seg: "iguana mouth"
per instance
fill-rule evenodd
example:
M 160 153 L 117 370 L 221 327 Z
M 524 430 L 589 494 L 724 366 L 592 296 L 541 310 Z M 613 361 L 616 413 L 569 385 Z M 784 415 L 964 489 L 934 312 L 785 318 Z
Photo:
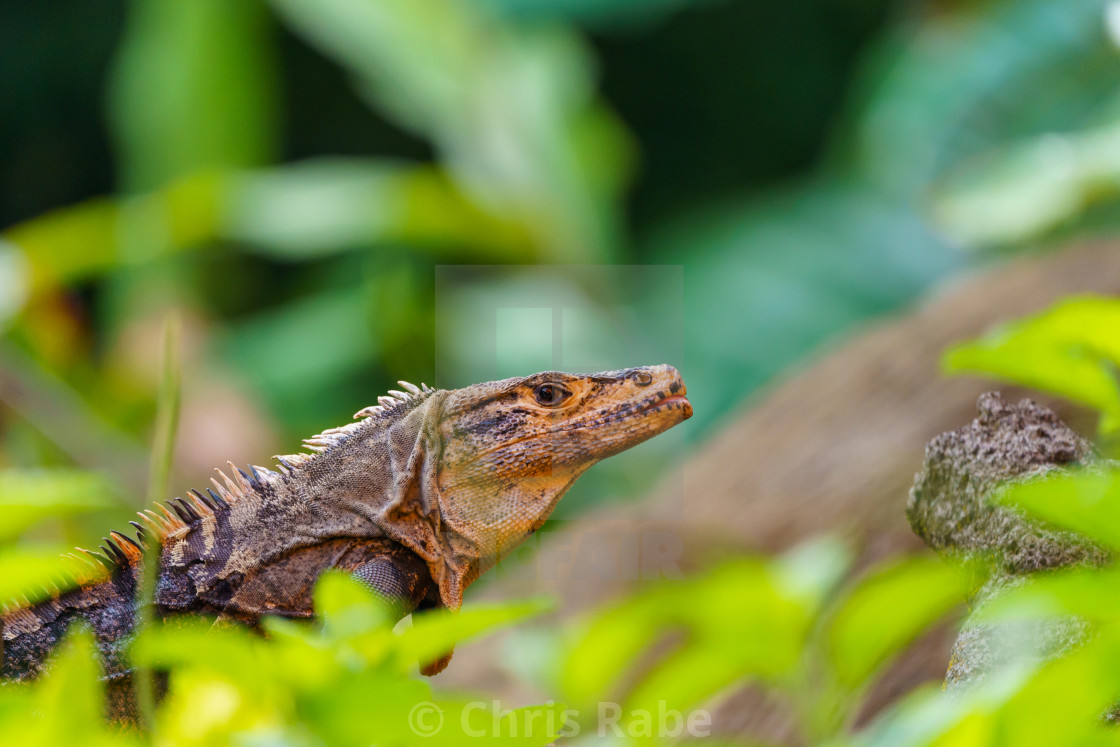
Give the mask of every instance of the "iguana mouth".
M 692 416 L 692 409 L 691 404 L 683 392 L 651 401 L 644 404 L 634 413 L 639 415 L 666 409 L 673 409 L 678 407 L 682 409 L 686 419 Z

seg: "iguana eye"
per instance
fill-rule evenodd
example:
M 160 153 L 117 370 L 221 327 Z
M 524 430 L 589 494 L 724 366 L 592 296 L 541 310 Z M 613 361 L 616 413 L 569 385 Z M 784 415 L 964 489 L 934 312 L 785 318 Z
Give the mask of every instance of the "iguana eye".
M 547 383 L 537 386 L 534 390 L 534 396 L 538 404 L 548 407 L 554 407 L 559 405 L 571 396 L 571 392 L 559 384 L 553 383 Z

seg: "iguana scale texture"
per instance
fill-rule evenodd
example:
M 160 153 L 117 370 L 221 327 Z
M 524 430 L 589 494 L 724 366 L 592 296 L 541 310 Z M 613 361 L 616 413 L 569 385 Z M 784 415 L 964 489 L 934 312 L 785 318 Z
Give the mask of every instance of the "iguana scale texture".
M 322 432 L 304 442 L 310 453 L 276 457 L 276 469 L 229 467 L 206 493 L 195 491 L 141 513 L 134 537 L 114 531 L 97 552 L 79 551 L 85 564 L 77 587 L 3 613 L 3 662 L 0 679 L 26 680 L 37 676 L 70 625 L 81 618 L 94 631 L 103 660 L 113 716 L 127 718 L 133 708 L 126 646 L 133 631 L 146 542 L 157 541 L 160 548 L 155 604 L 157 618 L 192 612 L 255 626 L 265 614 L 301 619 L 313 616 L 312 590 L 319 574 L 331 568 L 349 571 L 390 603 L 398 617 L 429 607 L 460 608 L 465 589 L 503 555 L 544 524 L 559 499 L 579 475 L 596 462 L 645 441 L 692 416 L 683 381 L 673 366 L 660 365 L 584 375 L 549 372 L 446 391 L 407 384 L 355 415 L 357 422 Z M 434 675 L 447 664 L 451 653 L 424 669 Z

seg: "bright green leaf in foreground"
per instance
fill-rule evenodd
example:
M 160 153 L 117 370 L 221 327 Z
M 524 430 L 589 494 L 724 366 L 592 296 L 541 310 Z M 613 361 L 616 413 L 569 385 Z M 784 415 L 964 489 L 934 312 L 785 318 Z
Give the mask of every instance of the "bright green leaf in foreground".
M 1059 472 L 1023 482 L 1014 483 L 998 493 L 996 499 L 1002 504 L 1021 508 L 1038 518 L 1088 537 L 1114 549 L 1120 549 L 1120 471 L 1109 470 L 1100 472 Z
M 1092 642 L 1071 655 L 1040 666 L 1020 661 L 992 673 L 965 689 L 949 694 L 931 688 L 912 694 L 856 742 L 869 747 L 1049 747 L 1053 745 L 1118 745 L 1120 740 L 1114 726 L 1101 718 L 1115 701 L 1115 694 L 1120 683 L 1117 639 L 1113 637 Z
M 825 540 L 796 549 L 772 561 L 749 559 L 727 564 L 684 582 L 665 583 L 599 613 L 585 626 L 567 652 L 560 679 L 564 693 L 579 705 L 608 700 L 624 703 L 624 712 L 636 718 L 668 707 L 684 713 L 738 681 L 760 680 L 772 684 L 790 681 L 799 669 L 810 632 L 822 605 L 847 567 L 847 553 L 834 542 Z M 619 685 L 640 660 L 646 663 L 628 693 L 618 691 Z
M 37 522 L 49 517 L 68 516 L 107 508 L 118 504 L 110 481 L 97 474 L 72 470 L 3 470 L 0 475 L 0 541 L 12 539 Z
M 14 547 L 0 549 L 0 604 L 12 603 L 23 597 L 35 602 L 50 596 L 54 587 L 65 588 L 72 585 L 76 563 L 70 559 L 64 558 L 57 547 Z
M 944 354 L 943 367 L 949 374 L 978 373 L 1049 392 L 1097 409 L 1103 414 L 1102 428 L 1109 430 L 1120 424 L 1120 389 L 1115 372 L 1120 363 L 1120 300 L 1087 296 L 1062 302 L 1040 314 L 1002 326 L 982 338 L 953 347 Z
M 543 602 L 475 608 L 456 614 L 444 612 L 418 614 L 412 627 L 396 633 L 385 607 L 367 588 L 342 573 L 327 573 L 316 586 L 315 603 L 323 625 L 275 618 L 266 620 L 267 639 L 235 626 L 193 618 L 175 619 L 142 633 L 132 651 L 137 661 L 153 668 L 169 668 L 173 671 L 170 694 L 160 710 L 157 722 L 171 733 L 189 735 L 191 744 L 208 744 L 231 737 L 246 741 L 289 739 L 310 733 L 325 745 L 413 745 L 421 738 L 425 744 L 455 747 L 471 740 L 530 746 L 548 744 L 564 725 L 561 705 L 551 704 L 508 712 L 486 699 L 449 698 L 433 692 L 426 679 L 418 678 L 417 665 L 442 654 L 459 641 L 542 610 Z M 201 716 L 192 719 L 192 710 L 200 709 Z
M 543 598 L 516 603 L 485 605 L 474 605 L 462 611 L 454 612 L 444 609 L 414 615 L 412 627 L 401 633 L 399 646 L 403 655 L 417 662 L 425 662 L 437 658 L 462 641 L 544 612 L 552 607 L 552 602 Z
M 332 637 L 343 637 L 348 634 L 365 632 L 374 629 L 391 627 L 393 623 L 388 606 L 374 595 L 362 583 L 342 572 L 330 571 L 322 575 L 316 584 L 314 600 L 315 610 L 323 623 L 325 631 Z
M 907 694 L 888 712 L 862 733 L 853 743 L 862 747 L 984 747 L 995 743 L 997 726 L 993 714 L 1021 688 L 1033 672 L 1031 667 L 1019 666 L 1009 668 L 993 674 L 983 687 L 948 697 L 940 685 L 931 685 L 917 689 Z
M 1022 621 L 1075 616 L 1087 621 L 1108 623 L 1120 619 L 1120 571 L 1112 567 L 1102 569 L 1096 568 L 1076 567 L 1053 571 L 1033 578 L 1019 586 L 1004 591 L 976 611 L 975 616 L 976 621 L 992 623 Z
M 1096 356 L 1045 341 L 1008 337 L 989 337 L 980 342 L 962 345 L 952 349 L 945 355 L 944 364 L 948 373 L 981 373 L 1028 387 L 1053 393 L 1106 413 L 1120 412 L 1120 392 L 1113 377 Z
M 104 693 L 98 680 L 100 673 L 93 636 L 85 630 L 76 629 L 69 634 L 52 658 L 49 670 L 34 686 L 0 687 L 0 733 L 23 747 L 53 747 L 68 744 L 124 747 L 141 743 L 136 737 L 120 733 L 105 722 Z
M 664 616 L 669 595 L 654 592 L 634 597 L 601 610 L 578 631 L 564 658 L 564 665 L 561 672 L 561 687 L 566 696 L 581 704 L 591 703 L 609 696 L 630 665 L 663 634 L 656 622 Z
M 235 625 L 216 625 L 213 620 L 197 616 L 182 616 L 162 625 L 155 625 L 136 638 L 132 652 L 137 661 L 154 668 L 168 668 L 188 665 L 231 675 L 235 681 L 255 682 L 267 680 L 266 674 L 271 673 L 266 641 L 243 628 Z
M 854 687 L 863 683 L 893 655 L 897 653 L 955 606 L 963 602 L 967 589 L 960 574 L 935 557 L 914 557 L 878 570 L 863 580 L 846 596 L 828 627 L 828 657 L 839 679 L 847 687 Z
M 64 714 L 68 717 L 45 725 L 52 731 L 57 729 L 57 735 L 61 740 L 69 727 L 74 728 L 69 736 L 79 736 L 87 729 L 97 730 L 103 718 L 103 694 L 97 680 L 101 673 L 97 662 L 95 644 L 92 634 L 84 630 L 75 630 L 58 652 L 50 671 L 39 689 L 39 699 L 45 713 Z

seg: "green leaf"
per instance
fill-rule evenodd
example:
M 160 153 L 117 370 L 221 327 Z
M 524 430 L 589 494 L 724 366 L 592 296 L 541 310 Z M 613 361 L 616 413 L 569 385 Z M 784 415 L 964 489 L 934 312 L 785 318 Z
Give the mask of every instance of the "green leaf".
M 11 683 L 0 689 L 0 734 L 26 733 L 31 730 L 28 724 L 35 707 L 34 698 L 35 692 L 31 685 Z
M 1116 625 L 1115 604 L 1104 597 L 1115 597 L 1115 571 L 1082 570 L 1077 572 L 1064 571 L 1007 592 L 982 608 L 976 621 L 986 625 L 997 624 L 1009 632 L 1008 623 L 1064 612 L 1063 607 L 1090 609 L 1107 619 L 1082 646 L 1042 665 L 1033 646 L 1027 644 L 1020 658 L 977 679 L 949 697 L 931 687 L 908 696 L 862 735 L 858 743 L 870 747 L 936 745 L 985 745 L 1116 744 L 1116 732 L 1101 716 L 1115 706 L 1115 695 L 1120 687 L 1120 637 Z M 1036 631 L 1032 642 L 1038 643 Z
M 757 679 L 772 685 L 788 681 L 801 666 L 809 634 L 823 598 L 823 583 L 808 595 L 804 577 L 790 584 L 790 578 L 803 563 L 782 557 L 765 563 L 751 560 L 729 563 L 678 589 L 675 598 L 666 599 L 660 614 L 660 632 L 680 641 L 646 670 L 625 699 L 625 711 L 637 714 L 638 719 L 665 707 L 686 712 L 721 692 L 735 682 Z M 792 554 L 807 557 L 818 554 L 800 548 Z
M 330 635 L 344 636 L 363 633 L 382 628 L 391 628 L 393 623 L 388 606 L 376 598 L 368 588 L 348 574 L 340 571 L 333 571 L 322 574 L 316 585 L 314 595 L 314 606 L 316 613 L 323 621 L 325 630 Z
M 1046 311 L 1023 321 L 1022 326 L 1014 325 L 1011 329 L 1030 340 L 1049 340 L 1056 344 L 1081 347 L 1098 355 L 1120 367 L 1120 337 L 1116 333 L 1120 320 L 1120 299 L 1101 296 L 1085 295 L 1064 299 Z
M 18 249 L 21 264 L 27 264 L 30 277 L 29 291 L 83 277 L 114 265 L 118 260 L 116 255 L 118 206 L 113 200 L 98 197 L 69 207 L 55 210 L 7 229 L 4 234 L 5 240 Z
M 1103 722 L 1102 715 L 1115 705 L 1115 697 L 1120 681 L 1117 671 L 1120 666 L 1120 642 L 1114 633 L 1089 642 L 1072 654 L 1048 663 L 1013 696 L 1000 712 L 998 732 L 1005 744 L 1045 745 L 1058 744 L 1116 744 L 1118 739 L 1107 723 Z
M 1102 569 L 1078 567 L 1034 575 L 1027 583 L 1001 592 L 998 596 L 977 609 L 973 621 L 987 623 L 1010 622 L 1032 619 L 1076 616 L 1093 622 L 1110 623 L 1120 619 L 1120 572 L 1113 568 Z
M 641 681 L 625 701 L 624 713 L 648 714 L 657 712 L 660 707 L 686 712 L 737 682 L 745 680 L 758 670 L 782 671 L 789 666 L 785 661 L 776 666 L 763 662 L 758 655 L 771 640 L 758 638 L 751 656 L 743 656 L 743 647 L 736 648 L 734 638 L 724 638 L 687 644 L 670 654 L 644 675 Z M 748 631 L 743 635 L 751 635 L 755 631 Z
M 16 718 L 23 722 L 17 730 L 5 732 L 10 735 L 18 734 L 20 744 L 41 746 L 76 743 L 94 746 L 113 745 L 120 747 L 138 742 L 127 735 L 114 734 L 107 726 L 105 719 L 103 690 L 98 680 L 101 674 L 98 651 L 92 634 L 79 625 L 66 636 L 49 662 L 47 670 L 39 681 L 33 686 L 32 709 Z
M 1120 150 L 1115 146 L 1120 137 L 1120 128 L 1115 126 L 1062 134 L 1050 133 L 1022 142 L 995 148 L 975 159 L 967 161 L 938 186 L 933 202 L 933 218 L 954 239 L 966 245 L 983 246 L 1019 243 L 1047 233 L 1079 216 L 1094 203 L 1115 201 L 1120 194 Z
M 947 351 L 941 361 L 947 373 L 981 373 L 1053 393 L 1095 408 L 1110 418 L 1120 417 L 1120 391 L 1115 372 L 1120 363 L 1120 340 L 1114 331 L 1120 327 L 1120 299 L 1086 296 L 1066 300 L 1039 314 L 999 327 L 978 340 L 963 343 Z
M 959 573 L 935 557 L 916 557 L 903 560 L 874 572 L 862 581 L 843 599 L 827 627 L 826 634 L 828 659 L 842 685 L 850 688 L 863 684 L 883 667 L 887 661 L 954 607 L 962 603 L 968 590 Z
M 525 747 L 545 747 L 553 742 L 565 725 L 565 714 L 566 708 L 563 703 L 550 703 L 497 712 L 492 710 L 488 713 L 476 707 L 471 710 L 465 722 L 470 726 L 470 730 L 463 729 L 464 736 L 471 737 L 483 732 L 489 734 L 491 739 L 503 745 L 521 745 Z
M 273 0 L 273 4 L 294 30 L 347 67 L 370 102 L 405 127 L 432 139 L 459 187 L 489 209 L 515 218 L 533 237 L 538 250 L 569 262 L 603 256 L 613 250 L 619 230 L 615 203 L 624 180 L 616 174 L 603 174 L 602 168 L 625 169 L 628 144 L 618 121 L 604 113 L 593 92 L 589 50 L 569 30 L 556 26 L 531 30 L 504 24 L 479 4 L 461 0 Z M 605 144 L 614 158 L 597 158 L 587 152 Z
M 100 510 L 119 505 L 119 499 L 111 483 L 102 475 L 74 470 L 56 469 L 52 470 L 0 470 L 0 514 L 3 518 L 0 528 L 0 541 L 13 539 L 35 523 L 46 518 L 68 516 Z
M 525 258 L 531 247 L 531 236 L 514 222 L 469 200 L 440 170 L 430 167 L 357 159 L 319 159 L 272 169 L 247 172 L 232 179 L 221 231 L 222 236 L 247 243 L 260 252 L 286 259 L 302 259 L 350 248 L 395 241 L 406 241 L 424 245 L 468 245 L 494 258 Z
M 216 744 L 278 744 L 282 733 L 288 733 L 295 728 L 282 729 L 287 713 L 283 697 L 270 699 L 238 686 L 227 678 L 199 668 L 180 668 L 173 671 L 169 694 L 160 704 L 156 734 L 171 744 L 201 746 Z M 152 740 L 148 739 L 143 744 L 150 744 Z
M 45 713 L 59 715 L 66 714 L 67 720 L 87 728 L 100 724 L 103 718 L 102 694 L 98 681 L 101 673 L 98 661 L 99 656 L 93 635 L 89 630 L 79 628 L 68 635 L 51 663 L 38 694 L 39 705 Z
M 942 369 L 949 374 L 982 374 L 1028 387 L 1056 394 L 1106 413 L 1120 412 L 1120 391 L 1114 378 L 1095 356 L 1054 346 L 1041 347 L 1029 340 L 1013 340 L 1006 337 L 990 336 L 983 341 L 961 344 L 945 352 Z
M 686 709 L 737 680 L 756 676 L 773 682 L 789 675 L 800 664 L 810 630 L 821 606 L 848 565 L 848 555 L 844 546 L 832 540 L 809 543 L 769 562 L 749 558 L 724 565 L 681 583 L 667 583 L 597 613 L 577 634 L 565 655 L 561 678 L 563 693 L 579 705 L 624 696 L 615 690 L 647 650 L 664 638 L 675 642 L 658 660 L 649 664 L 627 698 L 627 708 L 654 712 L 661 701 L 676 709 Z
M 601 610 L 571 634 L 571 641 L 565 651 L 560 683 L 562 692 L 577 704 L 589 704 L 608 697 L 615 686 L 644 651 L 663 635 L 661 623 L 665 606 L 676 601 L 675 596 L 656 591 L 634 597 Z
M 274 670 L 268 646 L 264 640 L 246 629 L 234 624 L 217 624 L 200 616 L 180 617 L 162 624 L 154 624 L 139 633 L 132 647 L 132 655 L 138 663 L 154 668 L 167 668 L 179 666 L 201 667 L 233 677 L 242 684 L 267 681 L 265 675 Z
M 64 589 L 73 585 L 75 566 L 73 561 L 61 556 L 59 548 L 22 546 L 10 548 L 0 548 L 0 603 L 11 602 L 25 596 L 34 603 L 51 595 L 51 588 L 55 586 Z
M 369 745 L 370 734 L 376 734 L 377 745 L 406 747 L 422 744 L 438 747 L 456 747 L 477 742 L 543 747 L 554 739 L 563 724 L 564 705 L 552 703 L 509 710 L 490 699 L 469 700 L 459 697 L 433 696 L 426 683 L 413 680 L 398 681 L 366 676 L 350 678 L 339 682 L 337 690 L 323 690 L 300 705 L 307 722 L 326 745 Z
M 553 602 L 548 599 L 535 599 L 517 603 L 482 605 L 473 605 L 459 612 L 442 609 L 414 614 L 412 626 L 399 635 L 398 649 L 407 660 L 423 664 L 436 659 L 450 651 L 457 643 L 504 626 L 541 614 L 552 608 Z
M 164 188 L 126 199 L 97 198 L 53 211 L 8 228 L 2 238 L 18 249 L 21 262 L 28 266 L 30 292 L 66 284 L 117 269 L 123 264 L 140 263 L 213 240 L 219 233 L 220 209 L 226 199 L 226 182 L 220 175 L 199 172 L 170 183 Z
M 973 688 L 949 698 L 938 684 L 921 687 L 909 693 L 859 735 L 856 744 L 862 747 L 931 747 L 935 745 L 946 747 L 980 747 L 995 743 L 997 724 L 993 713 L 1006 704 L 1024 685 L 1035 671 L 1033 667 L 1020 665 L 1009 667 L 991 674 L 982 687 Z
M 789 584 L 789 564 L 778 558 L 762 564 L 750 561 L 730 563 L 708 574 L 692 589 L 682 593 L 676 603 L 677 615 L 683 615 L 694 633 L 687 645 L 722 649 L 728 659 L 737 662 L 742 676 L 756 676 L 771 680 L 784 678 L 799 665 L 808 636 L 824 598 L 823 587 L 816 593 L 806 596 L 802 582 Z
M 300 714 L 304 723 L 318 738 L 319 743 L 329 745 L 366 745 L 376 738 L 376 744 L 392 747 L 421 743 L 413 724 L 419 723 L 420 729 L 430 724 L 441 726 L 440 730 L 430 737 L 424 732 L 423 743 L 445 744 L 449 716 L 444 712 L 443 703 L 435 704 L 429 684 L 422 681 L 364 675 L 353 675 L 332 681 L 329 685 L 305 694 L 300 703 Z M 433 715 L 430 722 L 424 717 L 414 716 L 418 709 L 438 709 L 443 718 Z
M 150 190 L 197 172 L 259 165 L 272 159 L 278 132 L 275 72 L 266 13 L 257 0 L 134 0 L 112 79 L 110 111 L 124 173 L 124 182 L 129 191 Z
M 818 609 L 848 573 L 853 560 L 851 548 L 836 537 L 827 536 L 803 542 L 772 561 L 772 567 L 778 578 L 778 586 L 786 594 L 812 609 Z
M 23 308 L 30 295 L 31 283 L 31 270 L 30 263 L 16 246 L 0 240 L 0 333 L 5 331 L 9 323 Z
M 1069 471 L 1056 472 L 1039 478 L 1013 484 L 999 491 L 993 498 L 1001 504 L 1018 507 L 1039 518 L 1056 525 L 1071 530 L 1114 549 L 1120 549 L 1120 472 L 1110 470 L 1105 472 Z

